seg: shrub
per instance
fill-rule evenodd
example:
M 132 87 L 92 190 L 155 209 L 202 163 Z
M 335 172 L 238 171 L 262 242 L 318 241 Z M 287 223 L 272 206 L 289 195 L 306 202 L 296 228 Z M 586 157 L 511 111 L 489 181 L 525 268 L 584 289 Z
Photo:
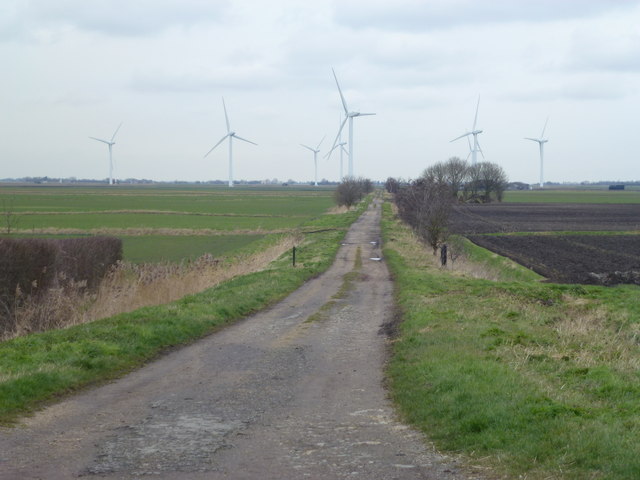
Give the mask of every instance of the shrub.
M 371 180 L 360 177 L 361 178 L 351 178 L 347 177 L 337 187 L 334 195 L 336 202 L 339 206 L 344 206 L 351 207 L 361 200 L 365 195 L 373 191 L 373 185 Z
M 105 236 L 67 239 L 0 238 L 0 336 L 14 330 L 16 325 L 16 311 L 23 304 L 36 304 L 52 289 L 64 290 L 69 286 L 91 290 L 95 289 L 109 269 L 122 258 L 122 243 L 120 239 Z

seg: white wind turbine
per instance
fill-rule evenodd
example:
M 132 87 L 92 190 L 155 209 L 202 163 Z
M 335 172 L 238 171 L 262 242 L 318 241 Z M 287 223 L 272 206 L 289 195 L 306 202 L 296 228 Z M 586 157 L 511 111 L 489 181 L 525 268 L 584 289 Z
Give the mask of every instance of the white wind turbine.
M 341 125 L 337 136 L 332 147 L 332 150 L 336 145 L 346 122 L 349 120 L 349 135 L 348 146 L 349 144 L 348 153 L 348 173 L 349 177 L 354 177 L 353 166 L 353 118 L 360 116 L 375 115 L 375 113 L 362 113 L 354 111 L 349 111 L 346 101 L 340 87 L 335 71 L 332 69 L 333 74 L 338 88 L 342 103 L 345 113 L 345 117 Z
M 122 121 L 117 128 L 112 136 L 110 141 L 90 136 L 89 138 L 102 142 L 108 145 L 109 155 L 109 185 L 113 185 L 113 170 L 112 151 L 112 147 L 115 143 L 114 139 L 116 135 L 122 124 Z
M 228 186 L 233 188 L 233 138 L 250 143 L 256 145 L 258 145 L 251 141 L 238 136 L 235 132 L 231 130 L 229 121 L 224 100 L 224 98 L 222 98 L 223 107 L 224 111 L 226 124 L 227 128 L 227 134 L 220 139 L 204 156 L 203 158 L 205 158 L 218 146 L 227 138 L 229 138 L 229 175 Z
M 336 148 L 340 148 L 340 164 L 339 179 L 341 183 L 343 180 L 343 153 L 348 153 L 345 147 L 346 144 L 347 146 L 347 142 L 345 142 L 339 141 L 339 142 L 335 144 L 331 150 L 325 155 L 325 158 L 329 158 L 331 154 Z
M 544 149 L 544 144 L 548 142 L 548 139 L 544 139 L 544 134 L 548 122 L 548 118 L 547 116 L 540 138 L 535 138 L 525 137 L 525 139 L 537 142 L 539 144 L 540 160 L 540 181 L 539 185 L 542 189 L 544 185 L 543 175 L 543 171 Z
M 477 152 L 479 151 L 484 159 L 484 155 L 479 144 L 477 136 L 484 131 L 482 130 L 477 130 L 476 128 L 479 106 L 480 96 L 478 99 L 477 106 L 472 130 L 451 140 L 453 142 L 459 139 L 473 135 L 473 147 L 469 140 L 470 152 L 467 158 L 471 155 L 472 159 L 472 165 L 476 165 L 477 161 Z
M 314 185 L 318 187 L 317 174 L 317 155 L 320 151 L 319 148 L 325 137 L 324 135 L 323 137 L 315 149 L 306 145 L 302 144 L 299 144 L 303 147 L 313 152 L 314 158 L 314 169 L 315 173 L 314 180 Z
M 340 130 L 338 133 L 338 138 L 337 142 L 329 151 L 324 158 L 330 158 L 331 154 L 336 148 L 340 148 L 340 162 L 339 179 L 341 183 L 343 180 L 343 154 L 348 153 L 345 147 L 347 143 L 342 141 L 341 132 Z M 340 126 L 342 124 L 341 120 L 338 121 Z

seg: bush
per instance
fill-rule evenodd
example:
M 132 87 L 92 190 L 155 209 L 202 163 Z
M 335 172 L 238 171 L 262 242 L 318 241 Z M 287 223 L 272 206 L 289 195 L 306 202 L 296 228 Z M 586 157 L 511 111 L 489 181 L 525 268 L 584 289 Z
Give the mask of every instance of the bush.
M 53 288 L 64 289 L 70 284 L 81 285 L 86 289 L 92 290 L 96 288 L 110 267 L 122 258 L 122 243 L 120 239 L 102 236 L 96 237 L 64 239 L 0 238 L 0 337 L 15 328 L 16 309 L 27 300 L 36 302 Z
M 373 185 L 371 180 L 362 178 L 351 178 L 347 177 L 337 187 L 334 195 L 336 202 L 339 206 L 344 206 L 351 207 L 360 201 L 364 196 L 373 191 Z
M 448 234 L 447 228 L 453 200 L 450 187 L 447 183 L 437 182 L 427 178 L 421 178 L 400 189 L 395 196 L 396 203 L 399 215 L 405 222 L 411 226 L 419 237 L 432 248 L 435 256 L 438 247 L 443 243 Z

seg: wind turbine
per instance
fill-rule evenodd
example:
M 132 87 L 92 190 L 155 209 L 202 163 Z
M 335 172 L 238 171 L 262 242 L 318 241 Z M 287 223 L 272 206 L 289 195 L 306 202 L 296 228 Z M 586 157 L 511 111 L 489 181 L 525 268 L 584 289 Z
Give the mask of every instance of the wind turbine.
M 480 96 L 478 96 L 477 106 L 472 130 L 451 140 L 453 142 L 462 138 L 467 137 L 470 135 L 473 135 L 473 147 L 469 140 L 470 152 L 467 158 L 471 155 L 472 159 L 472 165 L 476 165 L 477 161 L 477 152 L 479 151 L 484 159 L 484 155 L 478 141 L 478 135 L 484 131 L 482 130 L 477 130 L 476 128 L 479 106 Z
M 306 145 L 302 144 L 299 144 L 303 147 L 313 152 L 314 156 L 314 166 L 315 170 L 314 185 L 318 187 L 317 174 L 317 155 L 320 151 L 319 148 L 325 137 L 324 135 L 323 137 L 315 149 Z
M 233 143 L 233 138 L 250 143 L 256 145 L 258 145 L 251 141 L 238 136 L 235 132 L 231 130 L 229 121 L 224 100 L 224 98 L 222 98 L 223 107 L 224 111 L 227 129 L 227 134 L 220 139 L 204 156 L 203 158 L 205 158 L 218 146 L 227 138 L 229 138 L 229 175 L 228 186 L 233 188 L 233 151 L 232 147 Z
M 537 142 L 539 144 L 540 160 L 540 181 L 539 185 L 542 189 L 544 185 L 543 175 L 543 171 L 544 149 L 544 144 L 549 140 L 544 138 L 544 134 L 548 122 L 548 118 L 547 116 L 540 138 L 535 138 L 525 137 L 525 139 Z
M 335 71 L 332 69 L 333 74 L 338 88 L 342 103 L 345 113 L 345 117 L 341 125 L 338 133 L 332 147 L 332 150 L 336 145 L 346 122 L 349 120 L 349 138 L 348 142 L 349 146 L 348 151 L 348 173 L 349 177 L 353 177 L 353 118 L 360 116 L 375 115 L 375 113 L 362 113 L 354 111 L 349 111 L 346 101 L 340 87 Z
M 89 138 L 102 142 L 108 145 L 109 155 L 109 185 L 113 185 L 113 170 L 112 151 L 112 147 L 115 143 L 114 139 L 116 135 L 122 124 L 122 121 L 115 131 L 110 141 L 90 136 Z
M 348 153 L 345 147 L 346 144 L 347 146 L 347 142 L 338 141 L 340 143 L 336 143 L 333 147 L 325 156 L 325 158 L 329 158 L 331 154 L 336 148 L 340 148 L 340 166 L 339 177 L 341 183 L 343 180 L 343 153 Z
M 343 180 L 343 155 L 345 152 L 348 153 L 345 147 L 347 143 L 342 141 L 341 132 L 340 130 L 338 133 L 338 140 L 325 156 L 324 158 L 330 158 L 331 154 L 336 148 L 340 147 L 340 164 L 339 179 L 341 183 Z M 343 124 L 339 118 L 339 125 Z

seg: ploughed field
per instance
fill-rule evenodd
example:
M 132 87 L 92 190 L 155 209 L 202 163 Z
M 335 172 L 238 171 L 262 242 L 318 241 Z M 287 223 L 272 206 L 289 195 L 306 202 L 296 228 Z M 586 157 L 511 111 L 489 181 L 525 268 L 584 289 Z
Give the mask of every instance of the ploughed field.
M 503 203 L 484 205 L 465 205 L 456 208 L 452 217 L 451 232 L 463 235 L 476 244 L 515 261 L 533 270 L 554 282 L 612 285 L 623 283 L 640 284 L 640 204 L 605 204 Z

